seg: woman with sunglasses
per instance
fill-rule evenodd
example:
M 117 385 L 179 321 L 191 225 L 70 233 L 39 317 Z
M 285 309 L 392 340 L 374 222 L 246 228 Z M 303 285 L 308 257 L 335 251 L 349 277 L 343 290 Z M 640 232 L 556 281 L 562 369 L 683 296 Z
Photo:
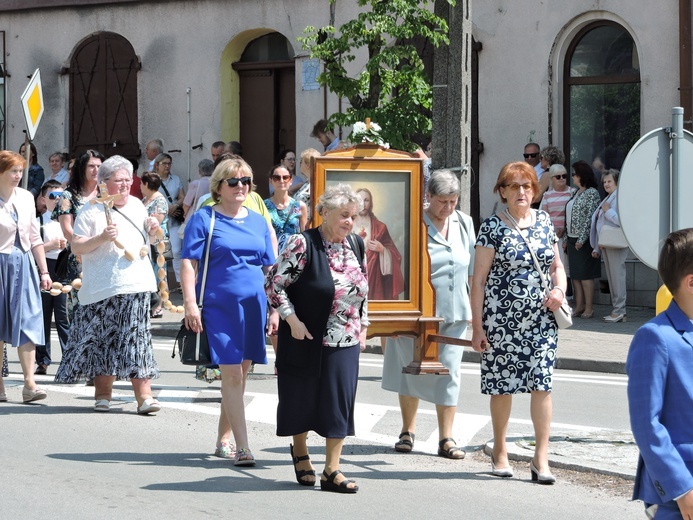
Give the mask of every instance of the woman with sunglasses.
M 181 273 L 186 327 L 196 332 L 206 330 L 213 364 L 218 365 L 222 380 L 222 407 L 219 422 L 215 455 L 225 458 L 233 458 L 235 466 L 251 466 L 256 464 L 249 445 L 244 406 L 245 381 L 252 361 L 266 365 L 265 329 L 267 302 L 264 290 L 264 275 L 273 263 L 275 255 L 268 225 L 261 215 L 243 206 L 252 186 L 252 169 L 240 158 L 222 160 L 215 169 L 210 180 L 210 189 L 215 205 L 203 207 L 193 214 L 186 227 L 182 254 Z M 205 264 L 205 253 L 213 217 L 214 223 L 206 268 L 208 279 L 205 289 L 203 310 L 199 309 L 197 304 L 202 278 L 199 267 Z M 230 442 L 229 424 L 235 439 L 236 449 Z M 274 318 L 269 328 L 273 333 L 279 318 Z
M 494 442 L 491 464 L 492 474 L 499 477 L 513 477 L 513 471 L 508 459 L 506 436 L 514 394 L 531 393 L 531 412 L 536 444 L 530 467 L 532 480 L 542 484 L 552 484 L 556 481 L 549 468 L 548 448 L 552 408 L 552 377 L 556 354 L 558 328 L 552 312 L 560 307 L 564 299 L 566 284 L 565 274 L 558 250 L 558 240 L 548 213 L 530 208 L 538 183 L 534 168 L 526 162 L 514 162 L 503 166 L 494 188 L 507 208 L 502 214 L 491 216 L 482 223 L 477 237 L 471 295 L 472 319 L 472 348 L 481 354 L 481 392 L 490 396 L 490 405 Z M 552 288 L 547 295 L 541 277 L 548 280 Z M 534 262 L 532 252 L 539 261 Z
M 568 180 L 568 174 L 566 168 L 561 164 L 553 164 L 547 173 L 551 180 L 551 184 L 549 190 L 544 194 L 540 205 L 540 209 L 548 213 L 550 217 L 560 244 L 559 251 L 562 263 L 566 266 L 567 262 L 566 254 L 562 245 L 565 240 L 565 229 L 566 205 L 576 190 L 569 185 Z

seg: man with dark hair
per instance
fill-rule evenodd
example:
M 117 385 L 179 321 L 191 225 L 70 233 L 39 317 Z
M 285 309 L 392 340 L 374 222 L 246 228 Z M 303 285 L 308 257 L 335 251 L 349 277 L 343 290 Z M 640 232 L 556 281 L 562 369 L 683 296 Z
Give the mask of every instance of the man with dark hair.
M 236 141 L 229 141 L 225 146 L 224 153 L 230 153 L 239 157 L 243 157 L 243 148 L 240 142 Z
M 693 227 L 670 233 L 665 240 L 659 257 L 658 272 L 673 298 L 667 309 L 641 327 L 633 337 L 626 363 L 628 378 L 628 399 L 632 431 L 640 453 L 635 480 L 633 498 L 644 501 L 648 518 L 665 519 L 693 519 L 693 358 Z
M 221 155 L 224 151 L 226 145 L 225 142 L 221 141 L 216 141 L 211 145 L 210 150 L 211 154 L 212 162 L 215 162 L 219 155 Z
M 339 143 L 339 139 L 335 135 L 332 130 L 327 128 L 327 121 L 324 119 L 320 119 L 314 126 L 310 136 L 318 139 L 325 148 L 325 152 L 337 149 Z

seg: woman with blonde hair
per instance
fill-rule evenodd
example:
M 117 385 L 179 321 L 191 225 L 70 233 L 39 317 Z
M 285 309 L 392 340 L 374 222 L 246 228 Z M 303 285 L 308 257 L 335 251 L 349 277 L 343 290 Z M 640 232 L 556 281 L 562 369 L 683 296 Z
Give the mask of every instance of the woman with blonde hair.
M 236 466 L 255 466 L 255 458 L 250 450 L 243 399 L 248 371 L 252 362 L 266 364 L 265 329 L 267 302 L 263 287 L 264 275 L 275 260 L 274 250 L 268 225 L 261 215 L 243 206 L 253 183 L 252 170 L 246 162 L 238 157 L 220 161 L 210 179 L 210 191 L 215 204 L 203 207 L 193 214 L 186 227 L 182 254 L 181 271 L 186 326 L 196 332 L 206 329 L 212 363 L 219 366 L 222 382 L 222 406 L 217 433 L 215 455 L 225 458 L 233 458 Z M 206 283 L 202 311 L 197 307 L 204 275 L 211 283 Z M 235 448 L 229 440 L 232 432 L 236 442 Z M 270 333 L 276 326 L 276 320 L 270 324 Z M 206 272 L 201 272 L 206 260 Z

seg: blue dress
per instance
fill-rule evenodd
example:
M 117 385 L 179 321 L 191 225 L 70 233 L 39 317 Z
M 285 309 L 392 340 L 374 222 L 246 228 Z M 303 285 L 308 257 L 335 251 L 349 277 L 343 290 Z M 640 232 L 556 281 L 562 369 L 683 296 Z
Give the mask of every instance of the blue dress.
M 247 359 L 263 364 L 267 363 L 265 348 L 265 325 L 267 308 L 262 267 L 272 265 L 275 259 L 266 219 L 255 212 L 247 210 L 247 217 L 231 218 L 216 212 L 209 259 L 208 272 L 202 310 L 203 325 L 207 332 L 213 364 L 238 364 Z M 196 289 L 198 295 L 201 287 L 204 251 L 211 220 L 212 207 L 207 206 L 194 213 L 187 225 L 181 257 L 198 261 L 199 272 Z
M 485 289 L 483 315 L 483 326 L 490 348 L 481 355 L 481 393 L 492 395 L 500 395 L 541 391 L 551 391 L 553 368 L 556 356 L 557 336 L 557 326 L 552 313 L 543 305 L 544 293 L 540 277 L 526 243 L 514 230 L 508 226 L 495 214 L 481 224 L 476 245 L 496 249 Z M 555 255 L 553 246 L 558 241 L 547 212 L 537 211 L 535 224 L 521 231 L 531 244 L 543 271 L 542 275 L 546 277 Z

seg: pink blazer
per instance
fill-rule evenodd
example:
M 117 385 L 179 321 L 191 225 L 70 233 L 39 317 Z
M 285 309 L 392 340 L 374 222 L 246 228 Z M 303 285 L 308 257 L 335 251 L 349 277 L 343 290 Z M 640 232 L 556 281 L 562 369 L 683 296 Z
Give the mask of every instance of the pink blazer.
M 33 195 L 28 191 L 21 188 L 16 188 L 8 201 L 0 201 L 0 254 L 9 254 L 15 242 L 15 235 L 18 229 L 22 248 L 27 252 L 37 245 L 44 243 L 40 236 L 39 229 L 36 217 L 36 209 Z M 13 206 L 18 216 L 18 221 L 16 224 L 11 215 Z

